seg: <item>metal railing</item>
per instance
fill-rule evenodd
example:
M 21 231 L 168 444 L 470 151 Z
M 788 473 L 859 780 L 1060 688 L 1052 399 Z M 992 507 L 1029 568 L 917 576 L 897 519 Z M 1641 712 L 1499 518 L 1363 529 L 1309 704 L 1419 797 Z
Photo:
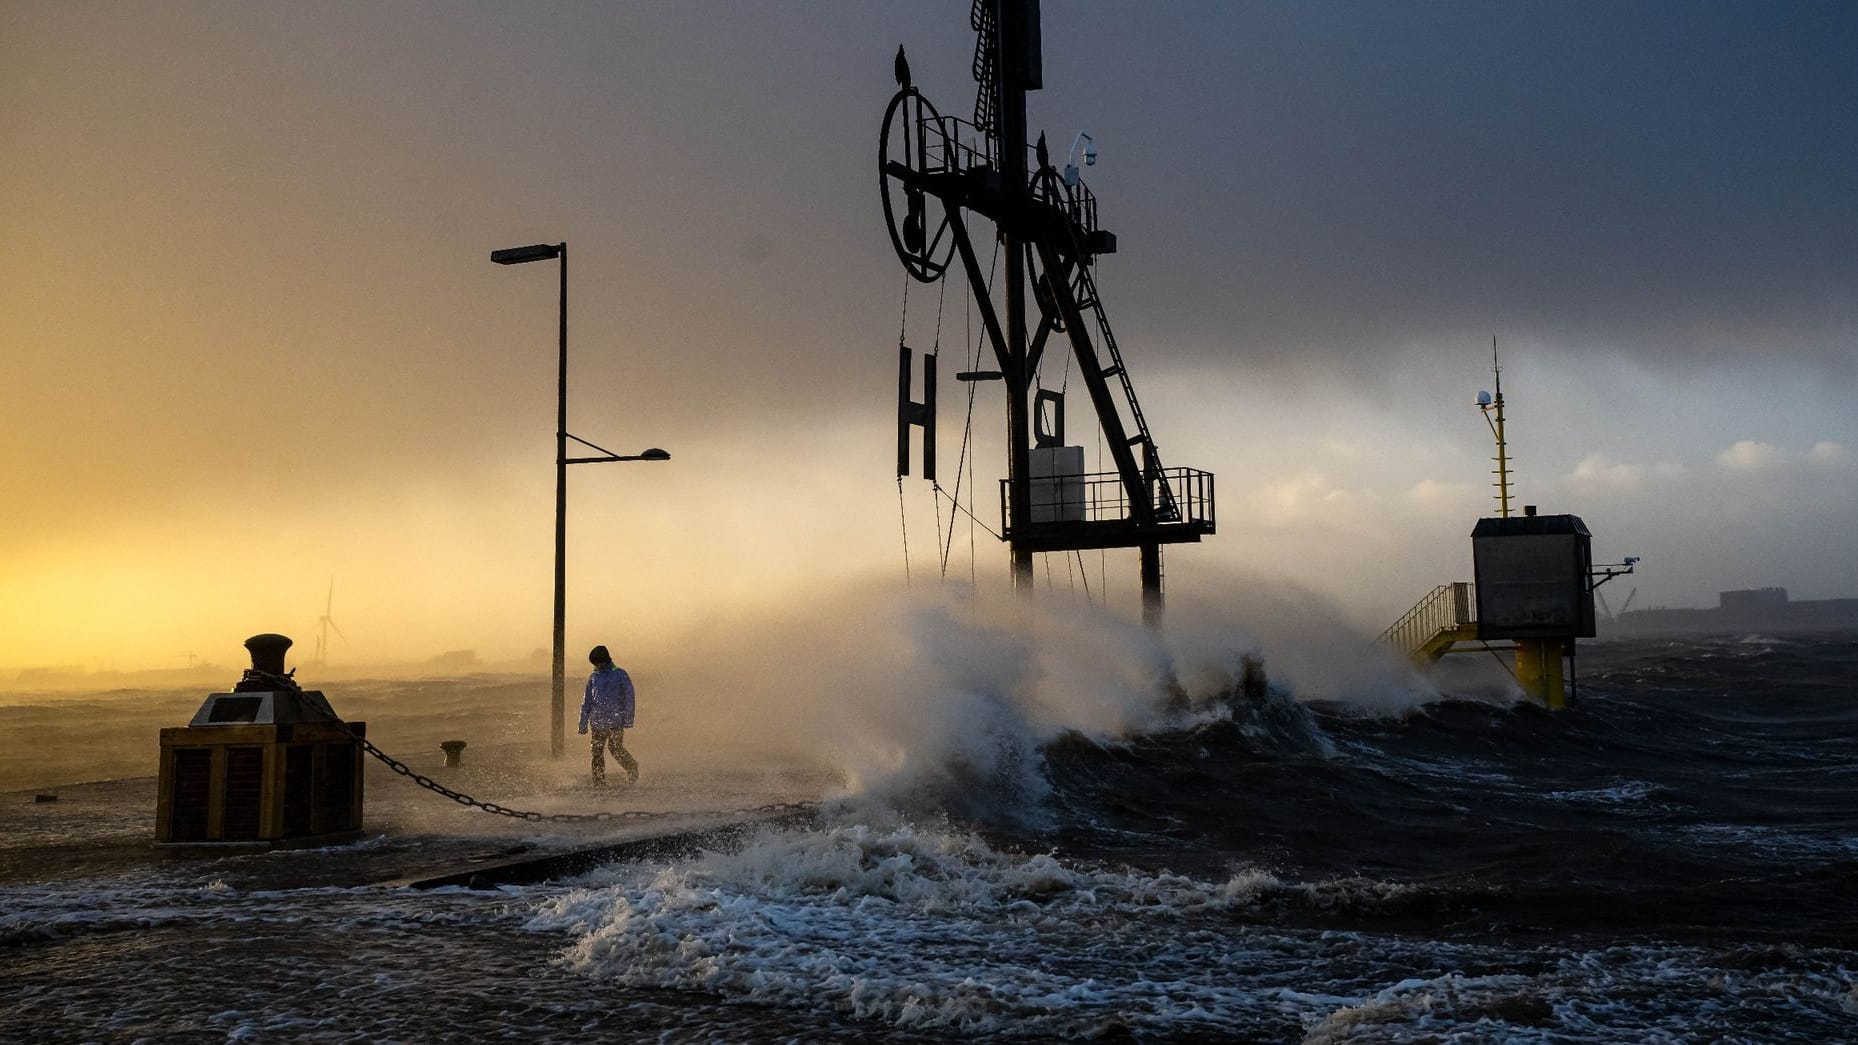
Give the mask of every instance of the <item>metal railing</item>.
M 1066 185 L 1061 175 L 1055 171 L 1048 172 L 1042 177 L 1037 176 L 1037 168 L 1034 164 L 1035 176 L 1030 187 L 1034 201 L 1047 204 L 1061 211 L 1088 234 L 1097 230 L 1097 201 L 1094 193 L 1080 177 L 1074 185 Z
M 1118 472 L 1104 472 L 1041 477 L 1032 480 L 1031 522 L 1035 524 L 1062 522 L 1133 522 L 1131 500 Z M 1151 474 L 1147 480 L 1149 502 L 1154 506 L 1157 523 L 1183 523 L 1211 534 L 1216 526 L 1214 473 L 1190 468 L 1169 468 Z M 1002 533 L 1010 536 L 1011 505 L 1010 482 L 1003 478 L 1000 482 Z
M 978 168 L 994 166 L 992 137 L 972 122 L 953 116 L 925 116 L 920 120 L 919 137 L 924 173 L 959 173 Z
M 994 143 L 990 135 L 970 121 L 954 116 L 923 116 L 918 129 L 919 152 L 925 173 L 959 173 L 980 168 L 995 168 Z M 1036 155 L 1036 147 L 1028 145 L 1028 170 L 1031 175 L 1031 194 L 1034 201 L 1057 208 L 1088 233 L 1097 231 L 1097 199 L 1082 178 L 1068 187 L 1056 170 L 1043 177 Z
M 1467 582 L 1454 582 L 1437 587 L 1380 635 L 1378 641 L 1408 655 L 1415 653 L 1442 632 L 1455 630 L 1476 623 L 1476 606 L 1473 583 Z

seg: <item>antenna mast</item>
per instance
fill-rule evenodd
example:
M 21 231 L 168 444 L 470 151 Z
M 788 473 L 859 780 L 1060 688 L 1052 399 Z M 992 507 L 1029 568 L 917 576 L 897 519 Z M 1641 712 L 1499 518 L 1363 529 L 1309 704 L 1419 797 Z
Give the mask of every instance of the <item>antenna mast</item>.
M 1504 400 L 1501 385 L 1501 370 L 1498 357 L 1497 340 L 1494 334 L 1492 340 L 1493 362 L 1493 373 L 1495 377 L 1494 402 L 1479 404 L 1494 435 L 1497 453 L 1495 458 L 1497 482 L 1493 484 L 1498 490 L 1496 497 L 1499 507 L 1499 517 L 1507 519 L 1510 515 L 1510 474 L 1505 433 Z

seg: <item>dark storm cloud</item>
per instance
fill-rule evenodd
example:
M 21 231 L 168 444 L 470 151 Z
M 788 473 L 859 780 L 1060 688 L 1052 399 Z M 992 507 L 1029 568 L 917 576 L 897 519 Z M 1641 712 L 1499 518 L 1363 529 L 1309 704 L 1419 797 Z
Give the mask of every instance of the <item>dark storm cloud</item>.
M 1850 365 L 1858 342 L 1858 117 L 1858 9 L 1850 5 L 1632 4 L 1295 5 L 1145 8 L 1141 18 L 1104 7 L 1077 18 L 1055 3 L 1047 8 L 1047 94 L 1088 94 L 1064 111 L 1104 129 L 1106 211 L 1121 225 L 1126 255 L 1111 264 L 1152 322 L 1190 342 L 1222 345 L 1236 355 L 1266 359 L 1285 348 L 1346 353 L 1413 340 L 1492 331 L 1625 352 L 1641 360 L 1685 364 L 1753 352 Z
M 1402 368 L 1433 348 L 1471 353 L 1490 336 L 1691 369 L 1754 353 L 1850 370 L 1858 339 L 1858 122 L 1850 114 L 1858 89 L 1858 8 L 1837 5 L 1615 4 L 1278 5 L 1071 3 L 1044 4 L 1045 89 L 1032 95 L 1032 119 L 1062 151 L 1080 127 L 1096 135 L 1104 161 L 1089 173 L 1124 252 L 1102 266 L 1105 297 L 1140 371 L 1176 364 L 1348 368 L 1366 376 Z M 686 391 L 732 414 L 773 409 L 772 395 L 797 403 L 860 402 L 880 411 L 903 284 L 877 209 L 876 136 L 897 43 L 907 46 L 917 81 L 946 113 L 966 114 L 974 99 L 966 4 L 596 6 L 492 15 L 516 77 L 501 77 L 480 134 L 501 141 L 538 120 L 551 127 L 546 162 L 523 161 L 583 241 L 605 243 L 621 263 L 610 315 L 593 314 L 582 327 L 634 330 L 643 368 L 683 376 Z M 917 287 L 910 308 L 929 339 L 940 288 Z M 945 306 L 952 323 L 964 301 L 958 283 Z M 437 51 L 421 59 L 443 69 L 457 59 Z

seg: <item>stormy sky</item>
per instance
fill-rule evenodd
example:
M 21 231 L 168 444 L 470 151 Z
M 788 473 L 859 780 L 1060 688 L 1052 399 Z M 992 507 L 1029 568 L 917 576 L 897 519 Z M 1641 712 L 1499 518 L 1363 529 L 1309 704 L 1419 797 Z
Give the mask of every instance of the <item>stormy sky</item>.
M 468 648 L 503 659 L 547 644 L 552 521 L 554 265 L 491 266 L 491 248 L 565 239 L 570 243 L 571 432 L 623 452 L 663 445 L 673 462 L 579 467 L 570 476 L 570 646 L 616 637 L 663 644 L 745 609 L 768 611 L 854 583 L 902 583 L 903 553 L 893 459 L 896 336 L 960 355 L 976 331 L 963 282 L 905 290 L 877 205 L 876 136 L 900 42 L 926 95 L 951 114 L 973 106 L 966 3 L 315 4 L 13 2 L 0 7 L 0 204 L 10 239 L 0 258 L 0 666 L 170 667 L 188 652 L 232 662 L 245 634 L 279 629 L 308 640 L 332 576 L 345 658 L 376 661 Z M 1218 472 L 1220 534 L 1168 555 L 1169 585 L 1219 593 L 1295 584 L 1374 631 L 1437 583 L 1470 577 L 1468 530 L 1489 510 L 1490 434 L 1472 404 L 1500 341 L 1520 501 L 1585 517 L 1601 559 L 1643 555 L 1637 605 L 1708 605 L 1719 589 L 1779 583 L 1799 598 L 1858 596 L 1858 63 L 1858 8 L 1842 3 L 1125 4 L 1044 2 L 1045 85 L 1030 110 L 1060 151 L 1087 129 L 1102 158 L 1087 174 L 1121 251 L 1101 264 L 1100 289 L 1167 463 Z M 994 523 L 1002 461 L 999 393 L 984 388 L 975 406 L 977 513 Z M 917 583 L 935 573 L 937 517 L 927 488 L 910 482 L 903 501 Z M 987 591 L 1004 589 L 1006 555 L 982 533 L 971 573 Z M 945 383 L 942 460 L 957 459 L 965 401 Z M 1110 557 L 1111 593 L 1133 594 L 1134 565 Z M 949 573 L 970 576 L 965 525 Z M 1092 447 L 1078 395 L 1070 425 Z

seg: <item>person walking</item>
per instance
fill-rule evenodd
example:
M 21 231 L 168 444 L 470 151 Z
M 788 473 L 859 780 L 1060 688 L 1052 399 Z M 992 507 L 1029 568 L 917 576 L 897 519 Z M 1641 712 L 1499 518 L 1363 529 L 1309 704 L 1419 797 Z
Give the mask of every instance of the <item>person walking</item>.
M 592 730 L 591 770 L 593 786 L 605 785 L 605 753 L 609 746 L 618 763 L 627 771 L 630 783 L 636 783 L 639 776 L 638 762 L 623 746 L 624 730 L 634 725 L 635 691 L 628 673 L 614 664 L 607 648 L 598 644 L 590 651 L 589 659 L 594 669 L 588 680 L 580 713 L 579 734 L 586 735 Z

